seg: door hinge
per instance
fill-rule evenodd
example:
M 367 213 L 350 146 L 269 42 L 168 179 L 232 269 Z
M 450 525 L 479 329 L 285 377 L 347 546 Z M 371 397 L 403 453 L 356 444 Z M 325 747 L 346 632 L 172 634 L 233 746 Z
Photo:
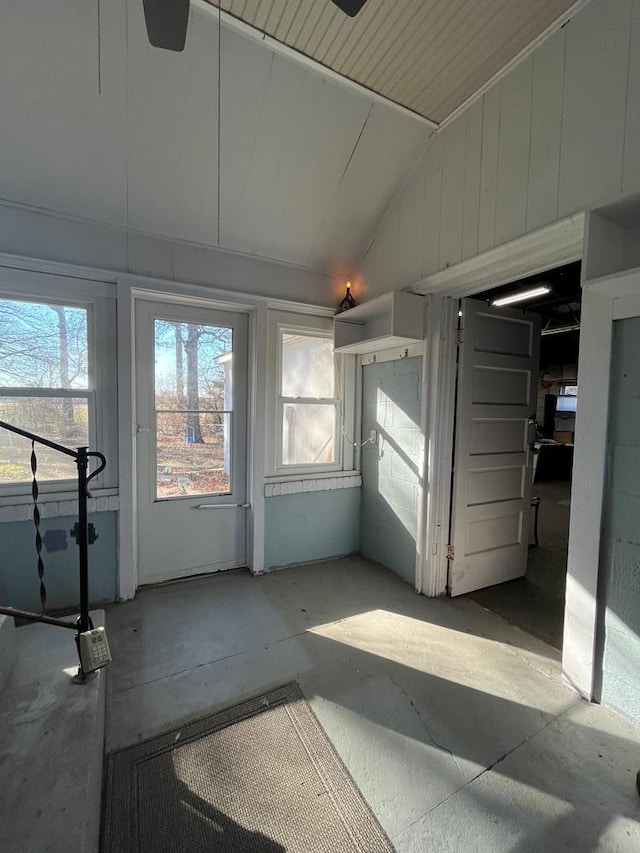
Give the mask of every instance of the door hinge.
M 460 328 L 459 327 L 456 331 L 455 338 L 455 342 L 456 346 L 460 346 L 463 343 L 464 339 L 464 330 Z
M 446 560 L 449 561 L 453 561 L 454 559 L 454 548 L 452 544 L 447 544 L 446 549 Z

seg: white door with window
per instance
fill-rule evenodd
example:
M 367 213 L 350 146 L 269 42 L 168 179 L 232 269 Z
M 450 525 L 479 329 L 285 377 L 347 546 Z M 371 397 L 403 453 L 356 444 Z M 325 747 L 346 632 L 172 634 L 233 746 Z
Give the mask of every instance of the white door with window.
M 243 314 L 140 300 L 136 304 L 136 418 L 138 583 L 145 584 L 246 565 L 246 494 L 248 317 Z
M 539 316 L 518 310 L 488 307 L 485 302 L 465 298 L 462 303 L 462 341 L 459 354 L 458 389 L 454 451 L 453 505 L 449 570 L 449 591 L 454 596 L 523 576 L 526 572 L 528 548 L 534 430 L 539 359 Z

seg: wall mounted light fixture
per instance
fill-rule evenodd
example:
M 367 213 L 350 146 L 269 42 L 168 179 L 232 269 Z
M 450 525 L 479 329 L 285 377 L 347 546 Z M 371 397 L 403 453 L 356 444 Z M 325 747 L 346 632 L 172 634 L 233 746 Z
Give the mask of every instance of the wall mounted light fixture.
M 345 311 L 356 306 L 356 302 L 351 293 L 351 282 L 347 280 L 346 287 L 346 291 L 345 295 L 339 305 L 337 309 L 341 312 Z

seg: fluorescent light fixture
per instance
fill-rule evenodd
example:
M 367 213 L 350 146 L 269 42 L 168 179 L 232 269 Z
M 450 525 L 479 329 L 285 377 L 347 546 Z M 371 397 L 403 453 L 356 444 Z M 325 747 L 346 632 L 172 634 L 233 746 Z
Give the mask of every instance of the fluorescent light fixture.
M 544 329 L 540 332 L 542 336 L 551 335 L 558 334 L 575 331 L 580 329 L 580 323 L 576 323 L 574 324 L 559 326 L 554 328 Z
M 495 307 L 499 307 L 513 304 L 547 294 L 551 291 L 551 287 L 546 285 L 515 293 L 509 294 L 509 295 L 492 300 L 491 305 Z

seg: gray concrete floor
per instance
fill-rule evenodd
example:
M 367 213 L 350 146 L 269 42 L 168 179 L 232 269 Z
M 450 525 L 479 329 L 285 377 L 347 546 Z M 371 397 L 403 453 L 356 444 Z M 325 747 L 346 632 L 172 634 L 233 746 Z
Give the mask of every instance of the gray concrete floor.
M 83 686 L 72 683 L 71 676 L 77 672 L 78 661 L 73 632 L 43 624 L 31 624 L 15 629 L 15 661 L 0 692 L 0 852 L 5 853 L 94 853 L 98 848 L 105 723 L 106 680 L 104 670 Z M 95 625 L 104 625 L 104 613 L 100 610 L 91 613 Z
M 114 660 L 109 672 L 107 749 L 117 749 L 295 678 L 344 761 L 399 853 L 423 851 L 636 851 L 640 849 L 640 800 L 635 790 L 635 775 L 640 763 L 640 732 L 608 711 L 585 703 L 560 682 L 559 652 L 469 600 L 432 600 L 421 597 L 383 568 L 358 558 L 285 570 L 257 578 L 239 571 L 141 591 L 135 601 L 111 607 L 106 617 Z
M 541 498 L 539 513 L 539 545 L 529 550 L 526 577 L 470 593 L 469 597 L 521 628 L 558 649 L 562 649 L 570 509 L 571 482 L 567 481 L 551 481 L 533 484 L 533 493 Z

